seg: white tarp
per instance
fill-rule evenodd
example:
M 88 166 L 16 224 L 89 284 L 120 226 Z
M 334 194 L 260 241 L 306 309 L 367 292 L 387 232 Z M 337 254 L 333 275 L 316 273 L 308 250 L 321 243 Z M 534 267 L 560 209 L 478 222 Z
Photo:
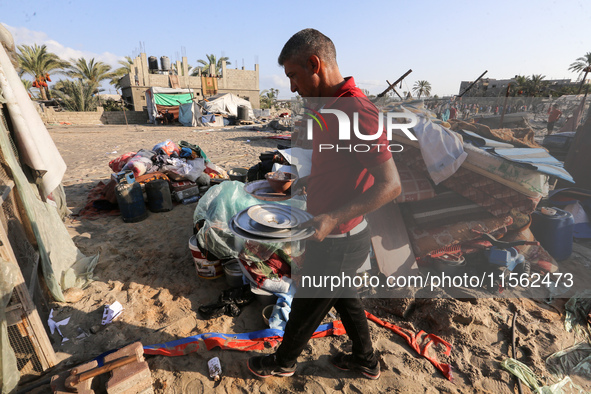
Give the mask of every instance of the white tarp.
M 222 93 L 206 99 L 209 100 L 204 104 L 204 108 L 209 112 L 216 114 L 223 114 L 227 115 L 238 116 L 238 106 L 246 106 L 248 109 L 248 119 L 254 119 L 254 114 L 251 103 L 247 100 L 241 98 L 231 93 Z
M 21 157 L 26 164 L 33 169 L 40 178 L 41 191 L 44 198 L 56 189 L 60 183 L 66 170 L 66 165 L 38 113 L 13 65 L 3 45 L 0 45 L 0 87 L 14 125 L 14 135 Z M 1 25 L 0 29 L 5 29 Z

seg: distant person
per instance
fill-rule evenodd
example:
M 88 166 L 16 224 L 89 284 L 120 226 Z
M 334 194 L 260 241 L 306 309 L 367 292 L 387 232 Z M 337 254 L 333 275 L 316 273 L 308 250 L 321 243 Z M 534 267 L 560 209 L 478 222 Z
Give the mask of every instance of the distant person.
M 449 119 L 456 119 L 457 117 L 457 112 L 456 108 L 452 106 L 450 109 L 450 112 Z
M 562 113 L 563 112 L 558 109 L 558 104 L 554 104 L 549 108 L 548 112 L 549 116 L 548 119 L 547 128 L 548 132 L 547 135 L 548 135 L 552 134 L 556 121 L 561 117 Z
M 166 110 L 164 115 L 165 121 L 166 119 L 166 124 L 173 124 L 174 122 L 174 114 L 170 112 L 168 111 L 170 110 Z

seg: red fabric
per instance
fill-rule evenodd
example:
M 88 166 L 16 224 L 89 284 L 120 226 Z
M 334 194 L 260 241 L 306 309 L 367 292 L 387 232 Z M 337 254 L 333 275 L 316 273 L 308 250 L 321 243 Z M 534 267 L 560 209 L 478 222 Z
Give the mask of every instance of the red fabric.
M 450 119 L 456 119 L 457 115 L 457 110 L 453 107 L 451 107 L 450 110 Z
M 117 173 L 121 171 L 128 161 L 136 155 L 136 152 L 129 152 L 125 154 L 120 156 L 115 159 L 111 160 L 108 165 L 113 171 Z
M 433 334 L 427 334 L 422 330 L 415 334 L 413 331 L 399 327 L 391 323 L 386 322 L 380 319 L 366 311 L 366 315 L 368 319 L 381 326 L 389 329 L 405 339 L 409 345 L 419 354 L 431 362 L 434 367 L 441 371 L 448 380 L 452 381 L 452 374 L 451 365 L 440 363 L 435 357 L 429 356 L 428 351 L 432 345 L 444 345 L 444 356 L 450 356 L 452 345 L 441 338 Z
M 339 130 L 337 117 L 332 114 L 325 114 L 326 130 L 321 130 L 318 125 L 314 124 L 313 141 L 312 168 L 308 183 L 308 210 L 312 215 L 317 215 L 335 210 L 362 194 L 373 185 L 374 179 L 367 169 L 381 164 L 390 159 L 391 154 L 386 148 L 389 143 L 384 132 L 378 140 L 366 141 L 360 140 L 351 129 L 351 141 L 339 141 L 338 136 Z M 325 109 L 338 109 L 348 114 L 359 112 L 359 130 L 365 134 L 375 134 L 379 123 L 378 110 L 355 84 L 353 77 L 347 77 L 342 87 L 335 93 L 334 97 L 341 98 L 349 98 L 354 97 L 359 99 L 335 100 L 332 104 L 326 105 Z M 332 149 L 319 151 L 321 144 L 329 144 L 346 146 L 359 144 L 368 145 L 372 148 L 367 152 L 358 152 Z M 363 220 L 361 216 L 340 225 L 334 230 L 333 234 L 347 233 Z M 353 116 L 349 115 L 351 126 L 353 123 Z M 380 149 L 377 144 L 382 144 Z

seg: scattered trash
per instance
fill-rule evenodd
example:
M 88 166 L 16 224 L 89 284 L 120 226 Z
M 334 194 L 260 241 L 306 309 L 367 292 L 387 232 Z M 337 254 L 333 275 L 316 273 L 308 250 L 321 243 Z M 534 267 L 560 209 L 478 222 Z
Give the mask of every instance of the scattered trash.
M 557 383 L 550 386 L 544 386 L 539 384 L 539 379 L 528 366 L 512 358 L 507 358 L 500 363 L 502 367 L 517 377 L 531 388 L 535 393 L 552 394 L 559 394 L 565 392 L 577 392 L 584 393 L 584 389 L 573 383 L 569 376 L 566 377 Z M 562 389 L 569 384 L 573 390 L 566 391 Z
M 121 315 L 123 308 L 121 304 L 117 301 L 116 300 L 113 304 L 109 305 L 105 305 L 103 314 L 102 325 L 105 325 L 110 323 L 115 319 Z
M 550 372 L 561 378 L 570 375 L 589 376 L 591 373 L 591 345 L 587 343 L 583 342 L 553 354 L 546 359 L 546 364 Z
M 221 378 L 222 368 L 221 370 L 221 365 L 220 361 L 218 357 L 214 357 L 208 361 L 208 365 L 209 373 L 210 377 L 215 381 L 219 381 Z
M 55 334 L 54 333 L 56 329 L 57 331 L 62 338 L 62 343 L 63 343 L 69 340 L 68 338 L 64 337 L 59 327 L 64 326 L 68 324 L 70 320 L 70 317 L 69 317 L 58 322 L 53 321 L 53 309 L 52 309 L 49 316 L 48 320 L 48 324 L 51 334 Z

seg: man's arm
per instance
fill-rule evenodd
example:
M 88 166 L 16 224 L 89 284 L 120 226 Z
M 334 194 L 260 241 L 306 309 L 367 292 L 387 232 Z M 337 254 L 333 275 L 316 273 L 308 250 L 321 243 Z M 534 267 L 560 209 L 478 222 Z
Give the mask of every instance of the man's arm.
M 377 166 L 367 169 L 374 178 L 374 184 L 362 195 L 354 199 L 349 203 L 336 210 L 316 216 L 305 225 L 313 225 L 316 229 L 316 233 L 309 240 L 321 241 L 334 230 L 337 225 L 344 223 L 356 217 L 361 216 L 376 210 L 387 203 L 394 200 L 401 192 L 401 186 L 399 176 L 394 162 L 392 158 Z

